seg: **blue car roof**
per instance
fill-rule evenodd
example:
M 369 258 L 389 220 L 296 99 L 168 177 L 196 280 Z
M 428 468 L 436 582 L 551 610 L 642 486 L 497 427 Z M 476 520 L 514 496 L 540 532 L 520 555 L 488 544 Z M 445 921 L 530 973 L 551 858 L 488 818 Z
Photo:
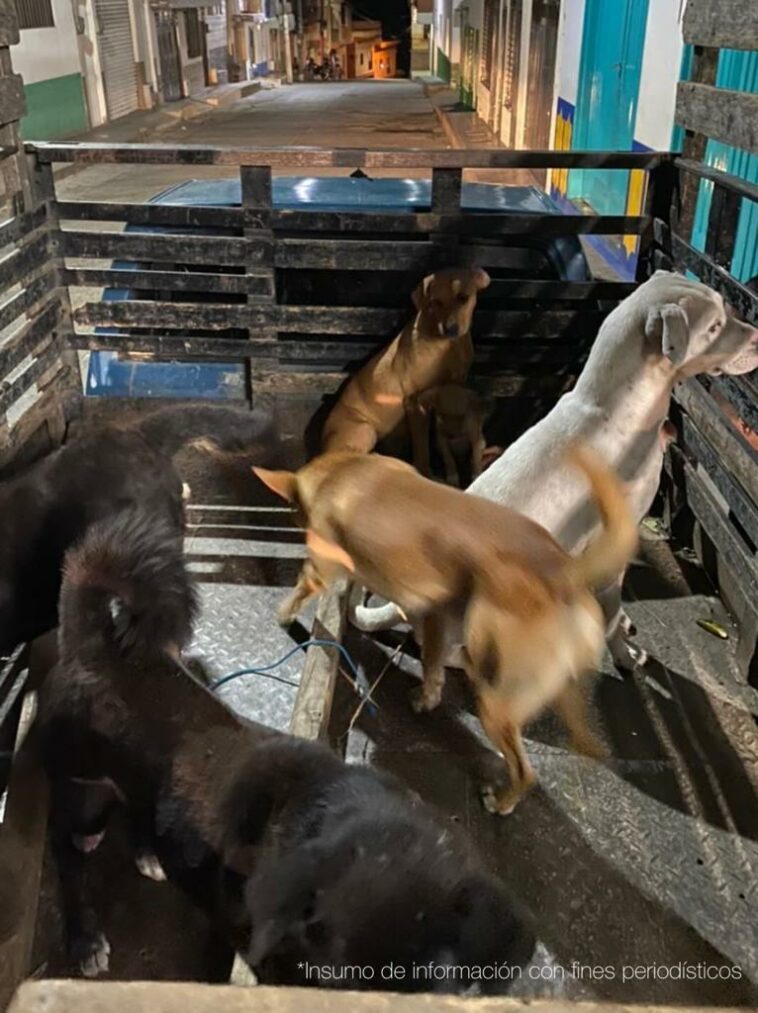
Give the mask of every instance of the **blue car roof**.
M 427 179 L 346 177 L 273 177 L 272 194 L 274 207 L 284 210 L 303 209 L 329 211 L 357 210 L 382 212 L 423 211 L 431 208 L 431 181 Z M 461 204 L 465 210 L 487 212 L 528 212 L 557 214 L 561 211 L 546 193 L 533 186 L 508 186 L 463 182 Z M 241 184 L 238 178 L 208 180 L 187 180 L 154 196 L 150 203 L 190 205 L 236 206 L 241 204 Z

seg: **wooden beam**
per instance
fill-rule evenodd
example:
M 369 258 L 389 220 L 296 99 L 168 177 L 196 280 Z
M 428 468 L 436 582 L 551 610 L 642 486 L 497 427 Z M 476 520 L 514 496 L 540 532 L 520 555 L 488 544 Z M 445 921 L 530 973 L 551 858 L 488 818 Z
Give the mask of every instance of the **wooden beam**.
M 106 1010 L 116 1013 L 216 1013 L 220 1008 L 226 1013 L 301 1013 L 305 1009 L 312 1013 L 419 1013 L 567 1013 L 575 1008 L 582 1013 L 636 1013 L 744 1013 L 744 1009 L 710 1006 L 679 1005 L 675 1006 L 618 1004 L 610 1001 L 573 1003 L 563 997 L 544 999 L 524 999 L 505 997 L 467 997 L 430 992 L 418 994 L 393 992 L 262 986 L 253 989 L 195 983 L 49 980 L 25 983 L 19 990 L 8 1013 L 101 1013 Z
M 15 74 L 5 77 L 0 77 L 0 127 L 14 122 L 21 119 L 26 110 L 22 79 L 20 75 Z
M 142 164 L 251 166 L 258 167 L 310 169 L 319 168 L 537 168 L 650 169 L 671 156 L 667 153 L 649 152 L 559 151 L 545 150 L 541 151 L 498 149 L 471 150 L 437 149 L 398 149 L 382 150 L 352 149 L 325 149 L 314 147 L 249 148 L 233 147 L 207 147 L 200 145 L 169 145 L 89 143 L 28 143 L 25 148 L 44 162 L 75 162 L 83 164 L 129 163 Z
M 15 0 L 0 0 L 0 46 L 6 47 L 16 45 L 20 38 L 19 33 L 18 20 L 16 10 Z
M 736 91 L 693 82 L 680 82 L 677 87 L 677 96 L 675 120 L 687 129 L 753 154 L 758 154 L 758 94 Z
M 674 164 L 675 168 L 696 176 L 700 179 L 705 179 L 730 190 L 741 196 L 758 203 L 758 185 L 704 163 L 685 158 L 677 158 Z
M 242 238 L 207 236 L 172 235 L 149 233 L 97 232 L 64 230 L 57 234 L 57 243 L 63 256 L 70 257 L 94 257 L 100 259 L 122 259 L 145 263 L 165 261 L 175 264 L 180 263 L 204 265 L 244 265 L 248 263 L 254 266 L 263 262 L 266 252 L 263 240 L 250 241 Z
M 329 647 L 311 646 L 308 650 L 290 722 L 290 732 L 297 736 L 314 740 L 327 741 L 329 720 L 341 658 L 338 649 Z M 346 606 L 346 585 L 340 581 L 320 598 L 311 633 L 311 639 L 327 640 L 340 643 L 344 634 Z
M 273 293 L 271 273 L 267 270 L 259 272 L 251 271 L 243 275 L 203 272 L 101 269 L 76 268 L 62 270 L 62 282 L 70 286 L 111 288 L 139 292 L 149 291 L 154 292 L 210 293 L 246 295 L 251 298 L 257 297 L 269 303 Z
M 688 0 L 685 8 L 682 25 L 684 43 L 713 47 L 743 50 L 758 50 L 758 9 L 754 0 Z

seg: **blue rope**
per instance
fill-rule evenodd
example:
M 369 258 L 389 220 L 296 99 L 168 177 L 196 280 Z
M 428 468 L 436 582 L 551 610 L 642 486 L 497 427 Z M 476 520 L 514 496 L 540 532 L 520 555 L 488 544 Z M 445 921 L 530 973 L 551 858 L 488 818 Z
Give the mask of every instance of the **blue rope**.
M 310 639 L 300 644 L 298 644 L 280 659 L 270 665 L 259 667 L 242 669 L 221 677 L 210 685 L 214 692 L 227 683 L 240 677 L 248 675 L 261 675 L 293 687 L 297 687 L 298 683 L 270 674 L 272 670 L 279 667 L 299 651 L 304 650 L 312 646 L 316 646 L 337 649 L 351 670 L 357 691 L 363 696 L 368 696 L 368 688 L 363 686 L 360 673 L 352 658 L 343 645 L 335 641 L 320 639 Z M 369 702 L 369 707 L 373 706 Z

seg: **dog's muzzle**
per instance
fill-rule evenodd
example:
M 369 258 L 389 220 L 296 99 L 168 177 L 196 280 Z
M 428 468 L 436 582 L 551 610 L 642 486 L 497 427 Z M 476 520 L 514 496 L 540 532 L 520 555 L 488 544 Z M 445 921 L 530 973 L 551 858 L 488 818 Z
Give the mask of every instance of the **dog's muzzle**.
M 455 324 L 449 324 L 445 326 L 445 336 L 453 338 L 459 336 L 459 326 L 456 322 Z

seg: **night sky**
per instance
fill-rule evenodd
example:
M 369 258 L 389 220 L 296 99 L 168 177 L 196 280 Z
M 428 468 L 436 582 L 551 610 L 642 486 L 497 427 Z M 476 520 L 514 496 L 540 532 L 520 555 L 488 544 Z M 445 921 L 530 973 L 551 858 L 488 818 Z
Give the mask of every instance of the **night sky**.
M 410 26 L 411 20 L 409 0 L 353 0 L 352 5 L 355 16 L 382 20 L 384 37 L 388 39 L 397 39 L 400 43 L 398 54 L 398 71 L 408 74 L 410 65 Z

